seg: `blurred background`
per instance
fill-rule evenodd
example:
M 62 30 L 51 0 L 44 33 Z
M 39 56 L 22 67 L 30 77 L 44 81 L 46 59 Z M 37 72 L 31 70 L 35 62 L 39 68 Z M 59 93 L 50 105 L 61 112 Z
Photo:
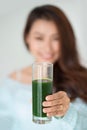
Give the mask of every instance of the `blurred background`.
M 18 70 L 24 67 L 29 65 L 33 62 L 34 58 L 31 55 L 27 50 L 23 42 L 23 31 L 26 19 L 28 14 L 29 14 L 30 10 L 36 6 L 42 5 L 45 4 L 50 4 L 55 5 L 61 8 L 65 13 L 68 17 L 71 22 L 72 25 L 76 36 L 77 42 L 77 46 L 80 56 L 80 60 L 83 65 L 87 67 L 87 13 L 86 15 L 87 9 L 87 1 L 85 0 L 0 0 L 0 77 L 2 77 L 16 70 Z

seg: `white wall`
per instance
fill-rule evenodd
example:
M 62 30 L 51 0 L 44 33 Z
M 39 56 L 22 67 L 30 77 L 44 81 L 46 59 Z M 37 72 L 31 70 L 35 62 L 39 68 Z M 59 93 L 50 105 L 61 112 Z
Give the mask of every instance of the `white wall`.
M 46 4 L 46 3 L 50 4 L 50 3 L 58 6 L 64 10 L 73 25 L 77 39 L 78 43 L 78 49 L 80 53 L 82 63 L 87 66 L 87 38 L 86 34 L 87 22 L 87 15 L 86 17 L 87 7 L 86 0 L 82 1 L 83 0 L 42 0 L 38 0 L 36 1 L 29 1 L 23 6 L 21 1 L 21 5 L 19 9 L 9 13 L 10 14 L 2 15 L 0 18 L 0 76 L 2 76 L 10 72 L 18 69 L 31 64 L 33 61 L 34 60 L 32 56 L 29 54 L 24 45 L 22 36 L 23 30 L 23 29 L 27 15 L 31 9 L 37 5 Z

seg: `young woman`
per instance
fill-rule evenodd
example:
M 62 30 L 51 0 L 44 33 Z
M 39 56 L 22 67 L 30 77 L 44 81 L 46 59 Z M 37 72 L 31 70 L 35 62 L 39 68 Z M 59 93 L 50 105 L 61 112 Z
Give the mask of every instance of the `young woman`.
M 2 119 L 0 121 L 2 120 L 2 122 L 0 126 L 1 128 L 0 129 L 4 130 L 8 128 L 12 130 L 27 130 L 31 129 L 33 130 L 38 129 L 46 130 L 50 129 L 61 130 L 86 130 L 87 128 L 86 122 L 87 120 L 87 69 L 82 66 L 79 61 L 78 53 L 76 47 L 76 42 L 73 30 L 72 29 L 71 25 L 64 13 L 57 7 L 50 5 L 45 5 L 43 6 L 37 7 L 32 10 L 28 17 L 25 28 L 24 33 L 24 38 L 25 44 L 27 48 L 32 54 L 35 58 L 36 63 L 37 62 L 50 62 L 54 64 L 54 71 L 53 84 L 54 92 L 52 95 L 48 95 L 43 103 L 44 109 L 43 107 L 43 112 L 48 114 L 46 115 L 49 116 L 53 116 L 53 119 L 51 123 L 43 125 L 37 125 L 32 122 L 31 101 L 31 90 L 32 70 L 31 66 L 25 68 L 19 71 L 12 74 L 7 78 L 3 80 L 3 83 L 0 89 L 0 111 Z M 57 118 L 62 115 L 62 118 Z M 5 120 L 6 118 L 7 116 L 7 120 Z

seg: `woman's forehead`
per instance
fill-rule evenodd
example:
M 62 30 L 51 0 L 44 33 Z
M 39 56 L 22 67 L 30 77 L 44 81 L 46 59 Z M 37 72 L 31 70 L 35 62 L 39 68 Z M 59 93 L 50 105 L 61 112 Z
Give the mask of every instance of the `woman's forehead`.
M 32 31 L 34 35 L 43 35 L 45 32 L 46 34 L 49 33 L 52 35 L 58 35 L 59 34 L 58 29 L 56 25 L 53 21 L 43 20 L 38 20 L 34 22 L 31 28 L 31 32 Z

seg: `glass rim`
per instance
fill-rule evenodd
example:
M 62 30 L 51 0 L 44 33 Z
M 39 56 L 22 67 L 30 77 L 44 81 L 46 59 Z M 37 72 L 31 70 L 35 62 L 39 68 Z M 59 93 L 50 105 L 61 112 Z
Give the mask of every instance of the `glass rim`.
M 52 65 L 53 67 L 53 63 L 49 62 L 35 62 L 31 64 L 34 65 L 46 65 L 44 64 L 48 65 Z

